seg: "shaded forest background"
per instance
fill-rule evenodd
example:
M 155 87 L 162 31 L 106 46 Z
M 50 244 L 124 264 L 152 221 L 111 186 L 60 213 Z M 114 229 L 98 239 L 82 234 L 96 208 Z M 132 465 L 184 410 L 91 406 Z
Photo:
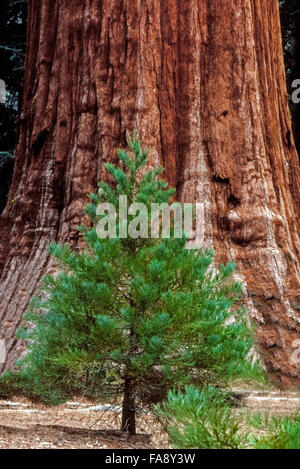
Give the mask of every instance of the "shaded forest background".
M 13 168 L 13 154 L 16 144 L 18 136 L 18 118 L 22 103 L 22 94 L 24 71 L 24 64 L 26 44 L 26 30 L 27 0 L 2 0 L 1 5 L 2 9 L 0 19 L 0 79 L 4 80 L 6 87 L 6 104 L 0 104 L 0 214 L 5 206 L 9 189 L 11 183 Z

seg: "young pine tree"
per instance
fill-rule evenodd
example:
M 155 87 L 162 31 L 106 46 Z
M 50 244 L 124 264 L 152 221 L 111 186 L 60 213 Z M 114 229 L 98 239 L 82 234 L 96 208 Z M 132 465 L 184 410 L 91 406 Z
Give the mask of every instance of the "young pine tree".
M 240 294 L 240 285 L 229 280 L 234 268 L 233 264 L 221 265 L 218 271 L 212 272 L 213 253 L 209 250 L 203 252 L 186 249 L 186 238 L 150 238 L 150 203 L 168 203 L 175 192 L 160 178 L 161 168 L 142 173 L 148 153 L 134 135 L 128 142 L 131 154 L 119 149 L 120 168 L 106 163 L 106 168 L 114 180 L 114 186 L 100 181 L 99 193 L 90 195 L 91 203 L 86 210 L 93 223 L 81 229 L 87 248 L 81 253 L 73 253 L 68 246 L 52 244 L 49 251 L 60 263 L 63 271 L 56 277 L 46 275 L 41 293 L 32 303 L 31 311 L 27 317 L 28 323 L 18 336 L 29 340 L 29 352 L 18 364 L 23 381 L 28 383 L 31 393 L 53 403 L 61 402 L 71 394 L 79 393 L 104 399 L 122 395 L 122 429 L 134 434 L 136 430 L 135 417 L 138 406 L 156 403 L 163 399 L 170 388 L 179 388 L 190 383 L 220 382 L 254 369 L 246 357 L 253 343 L 253 332 L 247 325 L 242 313 L 232 308 Z M 148 210 L 149 238 L 119 237 L 120 231 L 129 228 L 131 223 L 137 223 L 132 214 L 122 226 L 119 215 L 119 195 L 126 195 L 130 206 L 131 202 L 144 203 Z M 103 202 L 112 204 L 117 214 L 115 237 L 100 238 L 97 233 L 97 223 L 105 221 L 105 214 L 97 215 L 97 207 Z

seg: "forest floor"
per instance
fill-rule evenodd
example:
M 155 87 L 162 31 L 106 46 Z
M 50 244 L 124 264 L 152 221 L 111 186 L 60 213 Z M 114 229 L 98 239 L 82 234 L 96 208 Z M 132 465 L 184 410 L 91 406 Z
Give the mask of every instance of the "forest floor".
M 155 448 L 160 449 L 169 447 L 168 438 L 158 423 L 148 413 L 138 416 L 137 428 L 138 434 L 132 437 L 118 431 L 120 420 L 120 414 L 118 409 L 107 409 L 105 405 L 96 405 L 84 399 L 78 400 L 54 407 L 49 407 L 31 402 L 23 398 L 16 398 L 11 401 L 0 401 L 0 449 L 7 449 L 107 449 L 140 449 Z M 266 413 L 276 416 L 287 416 L 299 411 L 300 400 L 298 394 L 273 391 L 251 391 L 236 389 L 239 399 L 241 412 L 245 414 L 262 414 Z
M 121 420 L 121 415 L 118 407 L 114 408 L 108 405 L 98 405 L 85 399 L 80 398 L 75 401 L 53 407 L 33 403 L 26 399 L 18 397 L 10 401 L 0 399 L 0 449 L 86 449 L 131 449 L 164 448 L 168 447 L 168 440 L 166 435 L 150 414 L 144 414 L 137 417 L 137 436 L 131 436 L 119 431 Z

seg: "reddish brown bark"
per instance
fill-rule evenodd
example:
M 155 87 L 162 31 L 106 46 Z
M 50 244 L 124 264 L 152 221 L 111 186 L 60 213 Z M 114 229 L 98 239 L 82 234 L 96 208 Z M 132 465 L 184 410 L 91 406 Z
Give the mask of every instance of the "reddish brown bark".
M 145 144 L 152 147 L 150 165 L 164 164 L 169 182 L 176 187 L 180 200 L 203 202 L 205 219 L 204 243 L 214 246 L 218 261 L 236 260 L 239 277 L 245 284 L 245 301 L 259 325 L 257 337 L 269 371 L 282 386 L 299 382 L 299 368 L 291 363 L 292 341 L 300 336 L 299 309 L 300 300 L 299 233 L 299 165 L 292 135 L 287 100 L 277 0 L 143 0 L 60 0 L 30 0 L 29 4 L 28 45 L 23 109 L 13 182 L 8 203 L 1 220 L 1 336 L 5 337 L 9 353 L 5 367 L 10 367 L 23 346 L 16 342 L 14 335 L 31 298 L 49 264 L 46 246 L 53 239 L 78 245 L 77 225 L 81 221 L 87 193 L 96 189 L 96 183 L 103 175 L 103 161 L 114 161 L 116 148 L 125 145 L 125 133 L 135 128 Z

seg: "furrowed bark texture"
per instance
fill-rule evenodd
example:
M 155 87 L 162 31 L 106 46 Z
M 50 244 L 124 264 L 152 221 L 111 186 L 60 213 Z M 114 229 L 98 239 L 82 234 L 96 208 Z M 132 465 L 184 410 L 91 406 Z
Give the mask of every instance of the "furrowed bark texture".
M 218 263 L 233 260 L 237 263 L 238 277 L 245 285 L 245 300 L 251 315 L 258 322 L 257 341 L 269 372 L 281 386 L 299 383 L 300 368 L 291 362 L 294 340 L 300 337 L 299 308 L 300 303 L 299 230 L 300 216 L 299 165 L 292 134 L 288 108 L 277 0 L 71 0 L 29 0 L 28 47 L 21 128 L 12 187 L 6 208 L 1 218 L 1 337 L 5 338 L 8 353 L 4 369 L 12 366 L 13 361 L 22 351 L 23 345 L 17 342 L 14 335 L 44 272 L 52 269 L 46 248 L 51 240 L 68 241 L 78 248 L 80 241 L 76 228 L 82 220 L 88 192 L 95 191 L 97 181 L 104 175 L 103 162 L 116 160 L 116 148 L 125 146 L 125 132 L 136 128 L 144 144 L 152 147 L 149 166 L 164 165 L 166 178 L 176 187 L 180 201 L 202 203 L 205 221 L 200 237 L 204 245 L 214 246 Z

